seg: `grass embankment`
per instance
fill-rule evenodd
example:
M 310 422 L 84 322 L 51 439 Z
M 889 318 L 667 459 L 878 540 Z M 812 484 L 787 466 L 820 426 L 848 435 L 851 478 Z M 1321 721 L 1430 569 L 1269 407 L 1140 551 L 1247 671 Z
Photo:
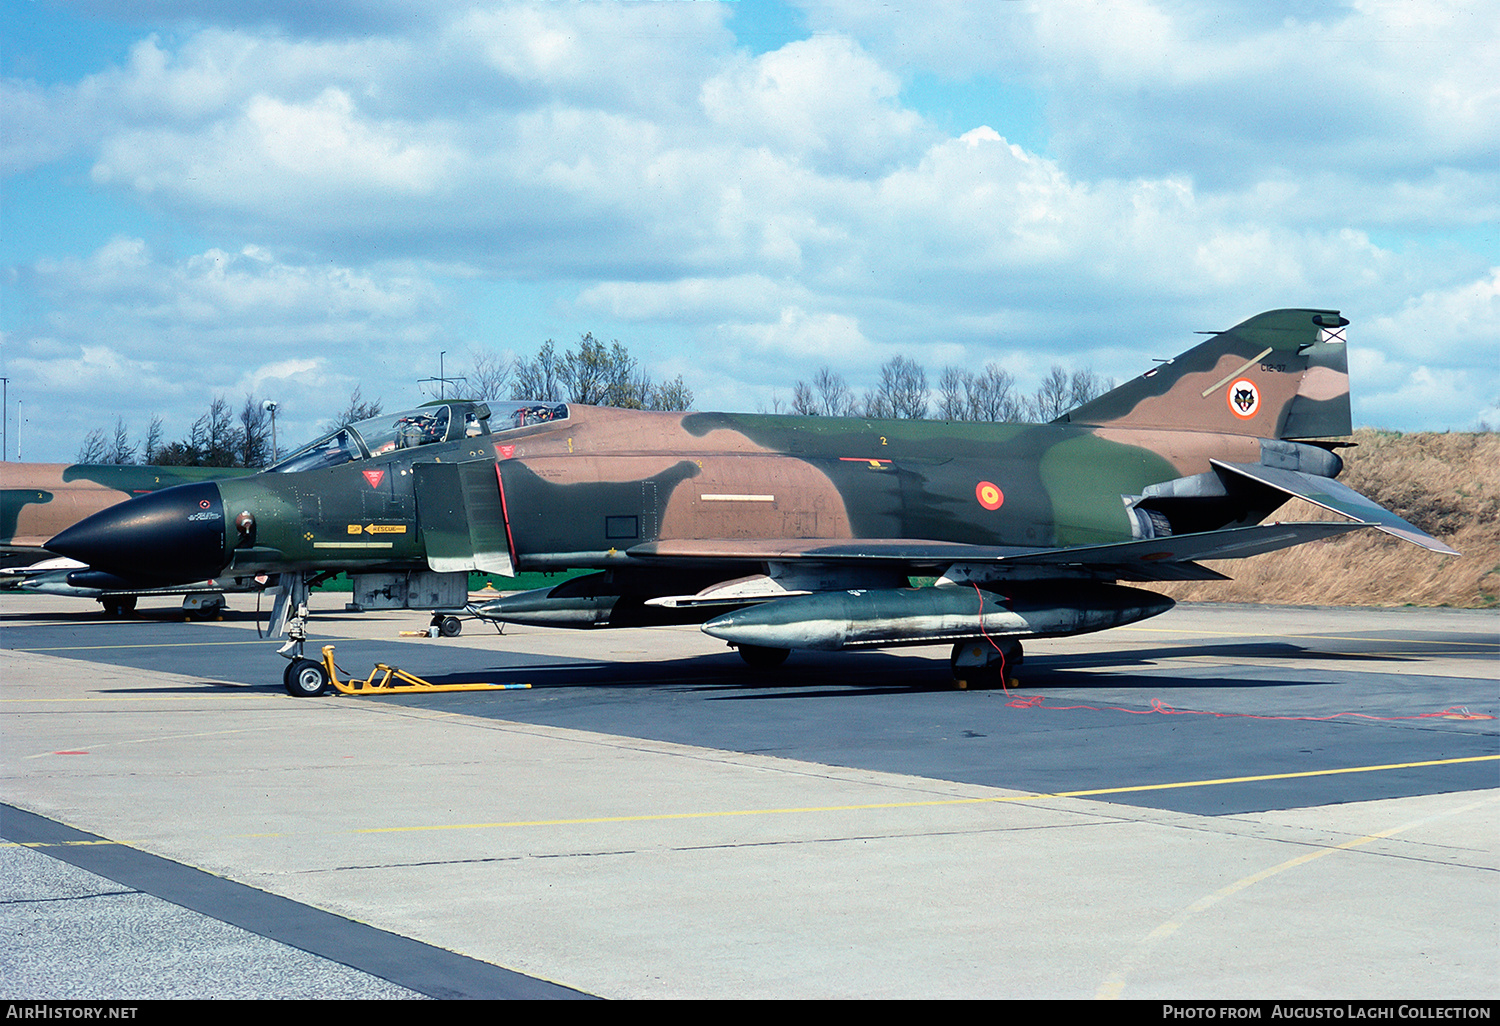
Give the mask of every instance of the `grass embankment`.
M 1152 586 L 1178 600 L 1330 605 L 1495 607 L 1500 604 L 1500 433 L 1398 433 L 1362 428 L 1353 435 L 1358 447 L 1339 450 L 1347 465 L 1338 480 L 1459 550 L 1460 557 L 1435 554 L 1371 529 L 1242 560 L 1204 562 L 1234 580 Z M 1280 521 L 1345 519 L 1301 500 L 1291 500 L 1269 519 Z

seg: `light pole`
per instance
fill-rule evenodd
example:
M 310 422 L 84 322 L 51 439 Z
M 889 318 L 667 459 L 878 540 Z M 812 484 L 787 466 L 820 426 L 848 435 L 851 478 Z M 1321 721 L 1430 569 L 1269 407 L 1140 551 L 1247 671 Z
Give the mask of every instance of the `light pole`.
M 277 443 L 275 414 L 279 404 L 273 400 L 264 400 L 263 409 L 270 415 L 272 440 L 272 451 L 270 464 L 274 465 L 278 460 L 279 454 Z

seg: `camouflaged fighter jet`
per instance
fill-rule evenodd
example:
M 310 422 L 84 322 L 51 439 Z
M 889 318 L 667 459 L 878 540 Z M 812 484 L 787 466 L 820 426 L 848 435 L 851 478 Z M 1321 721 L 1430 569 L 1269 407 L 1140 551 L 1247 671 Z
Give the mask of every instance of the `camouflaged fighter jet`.
M 0 589 L 96 599 L 111 616 L 127 616 L 135 607 L 138 596 L 153 594 L 184 595 L 184 609 L 200 615 L 219 609 L 225 591 L 259 589 L 263 583 L 239 584 L 233 581 L 205 581 L 183 586 L 151 587 L 94 569 L 77 560 L 53 557 L 44 547 L 47 539 L 94 513 L 136 496 L 177 485 L 251 473 L 243 469 L 142 466 L 138 465 L 40 464 L 0 462 Z
M 1445 554 L 1449 547 L 1334 480 L 1342 465 L 1334 450 L 1351 431 L 1343 319 L 1335 310 L 1278 310 L 1253 317 L 1048 424 L 996 424 L 630 411 L 553 403 L 449 402 L 341 427 L 260 476 L 166 489 L 97 515 L 50 540 L 48 548 L 118 573 L 184 580 L 229 573 L 282 572 L 275 621 L 288 634 L 286 686 L 293 694 L 317 694 L 329 683 L 321 664 L 302 657 L 308 580 L 343 570 L 354 576 L 357 599 L 425 609 L 462 601 L 467 572 L 594 568 L 598 573 L 468 608 L 476 616 L 517 623 L 592 628 L 691 623 L 736 647 L 751 665 L 776 665 L 792 650 L 949 643 L 956 677 L 974 682 L 1006 673 L 1022 660 L 1021 639 L 1086 633 L 1140 620 L 1170 609 L 1170 598 L 1119 583 L 1224 578 L 1197 560 L 1242 557 L 1371 527 Z M 1346 516 L 1339 522 L 1262 523 L 1292 495 Z M 912 576 L 935 576 L 936 586 L 911 587 Z

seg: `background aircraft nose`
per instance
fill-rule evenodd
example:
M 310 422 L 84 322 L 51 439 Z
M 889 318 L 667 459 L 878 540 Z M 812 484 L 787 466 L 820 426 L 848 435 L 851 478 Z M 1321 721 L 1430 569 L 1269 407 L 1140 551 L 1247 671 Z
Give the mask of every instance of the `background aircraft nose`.
M 132 580 L 161 583 L 184 583 L 214 577 L 226 565 L 223 502 L 217 485 L 207 482 L 177 486 L 140 496 L 90 516 L 57 535 L 46 544 L 49 550 Z

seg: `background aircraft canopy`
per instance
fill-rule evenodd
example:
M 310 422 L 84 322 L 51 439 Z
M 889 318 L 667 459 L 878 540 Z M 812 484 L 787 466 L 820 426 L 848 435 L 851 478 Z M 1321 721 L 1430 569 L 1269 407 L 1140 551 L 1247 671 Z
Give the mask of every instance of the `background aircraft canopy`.
M 384 414 L 338 428 L 294 453 L 269 470 L 281 473 L 300 472 L 383 455 L 390 452 L 440 442 L 506 433 L 526 427 L 568 418 L 567 405 L 560 403 L 502 401 L 490 402 L 456 401 L 425 406 L 392 414 Z

